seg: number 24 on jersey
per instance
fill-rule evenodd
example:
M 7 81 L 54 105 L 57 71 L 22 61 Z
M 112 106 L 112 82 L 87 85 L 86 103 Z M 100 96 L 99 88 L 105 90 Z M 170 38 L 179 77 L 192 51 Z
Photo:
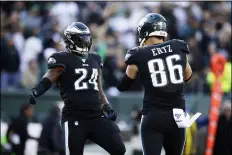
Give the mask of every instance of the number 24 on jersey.
M 88 85 L 90 84 L 94 85 L 94 90 L 98 90 L 98 85 L 97 81 L 98 75 L 98 70 L 96 69 L 92 69 L 92 73 L 91 78 L 87 81 L 89 82 L 83 82 L 84 79 L 86 79 L 88 73 L 86 69 L 84 68 L 78 68 L 80 69 L 75 69 L 75 73 L 77 74 L 81 74 L 80 78 L 76 80 L 74 84 L 75 88 L 75 90 L 83 90 L 88 89 Z

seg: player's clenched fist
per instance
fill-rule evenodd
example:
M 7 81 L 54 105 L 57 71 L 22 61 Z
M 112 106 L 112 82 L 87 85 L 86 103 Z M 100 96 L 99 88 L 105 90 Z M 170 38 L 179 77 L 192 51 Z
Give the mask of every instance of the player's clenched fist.
M 34 104 L 32 105 L 36 104 L 36 91 L 32 89 L 30 95 L 29 93 L 29 98 L 28 99 L 30 104 Z
M 117 119 L 117 115 L 116 111 L 111 108 L 109 104 L 104 104 L 103 109 L 103 110 L 106 114 L 104 115 L 111 120 L 114 121 Z

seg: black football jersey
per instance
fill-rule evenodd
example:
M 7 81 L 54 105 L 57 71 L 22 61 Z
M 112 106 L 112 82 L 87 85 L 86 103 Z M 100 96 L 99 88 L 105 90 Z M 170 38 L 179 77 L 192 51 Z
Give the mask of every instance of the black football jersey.
M 189 52 L 188 45 L 184 41 L 180 40 L 171 40 L 160 44 L 156 44 L 151 46 L 137 47 L 132 49 L 128 51 L 125 57 L 125 62 L 128 66 L 133 64 L 137 66 L 139 70 L 139 74 L 141 82 L 145 89 L 143 110 L 146 111 L 151 108 L 180 108 L 185 109 L 185 102 L 183 94 L 184 88 L 185 70 L 187 59 L 187 55 Z
M 75 117 L 76 119 L 80 119 L 102 115 L 101 105 L 98 94 L 98 81 L 99 71 L 102 67 L 102 61 L 99 55 L 95 53 L 89 53 L 87 59 L 83 59 L 74 54 L 67 52 L 58 52 L 50 56 L 48 60 L 48 69 L 50 69 L 62 66 L 66 69 L 61 75 L 58 80 L 58 85 L 60 89 L 60 93 L 61 97 L 64 101 L 64 107 L 62 113 L 63 119 L 70 117 Z

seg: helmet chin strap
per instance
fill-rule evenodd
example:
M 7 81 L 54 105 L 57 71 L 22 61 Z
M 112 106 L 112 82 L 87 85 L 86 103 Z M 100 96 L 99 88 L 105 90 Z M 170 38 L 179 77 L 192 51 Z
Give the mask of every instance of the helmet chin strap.
M 144 44 L 144 43 L 146 39 L 145 38 L 141 40 L 143 41 L 140 42 L 140 47 L 145 45 Z

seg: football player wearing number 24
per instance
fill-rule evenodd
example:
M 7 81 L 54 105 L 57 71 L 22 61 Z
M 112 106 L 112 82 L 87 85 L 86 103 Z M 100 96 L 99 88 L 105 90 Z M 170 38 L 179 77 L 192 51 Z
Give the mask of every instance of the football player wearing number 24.
M 126 72 L 119 83 L 118 88 L 121 91 L 128 91 L 136 78 L 136 76 L 140 76 L 141 83 L 144 87 L 145 91 L 143 102 L 142 118 L 141 123 L 141 137 L 144 155 L 160 155 L 163 146 L 167 155 L 181 155 L 185 140 L 185 128 L 177 126 L 182 116 L 180 113 L 176 114 L 174 109 L 180 110 L 184 113 L 185 109 L 184 90 L 184 85 L 191 79 L 192 71 L 187 59 L 187 55 L 189 52 L 188 46 L 185 41 L 176 39 L 165 41 L 167 35 L 167 21 L 162 15 L 155 13 L 149 13 L 143 18 L 141 20 L 137 29 L 138 31 L 138 39 L 140 46 L 132 49 L 128 51 L 125 57 L 125 62 L 127 66 Z
M 84 24 L 80 22 L 74 22 L 65 29 L 63 38 L 66 46 L 67 51 L 55 53 L 48 58 L 48 70 L 38 85 L 32 89 L 28 99 L 31 104 L 36 104 L 36 98 L 42 95 L 55 83 L 59 86 L 61 98 L 64 100 L 64 106 L 62 112 L 62 125 L 64 129 L 65 139 L 65 149 L 66 155 L 83 155 L 84 145 L 86 140 L 89 139 L 99 145 L 112 155 L 124 155 L 125 151 L 125 147 L 118 126 L 113 122 L 116 120 L 117 116 L 116 112 L 112 109 L 103 91 L 101 79 L 101 69 L 103 65 L 101 58 L 97 53 L 89 52 L 92 44 L 92 37 L 89 28 Z

